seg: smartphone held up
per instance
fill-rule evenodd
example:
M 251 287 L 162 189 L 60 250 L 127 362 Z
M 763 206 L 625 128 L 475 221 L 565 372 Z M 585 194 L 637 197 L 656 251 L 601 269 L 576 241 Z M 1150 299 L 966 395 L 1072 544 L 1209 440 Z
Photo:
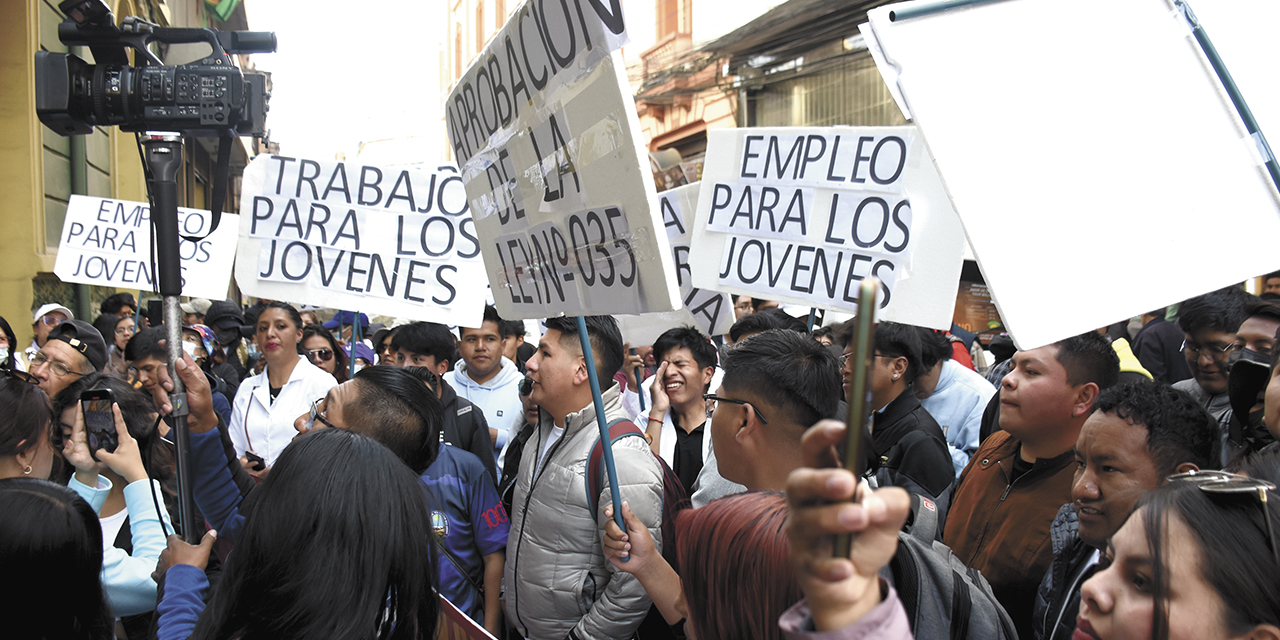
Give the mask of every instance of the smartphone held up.
M 113 399 L 109 389 L 92 389 L 82 393 L 80 398 L 84 419 L 86 441 L 90 450 L 94 454 L 101 449 L 111 453 L 115 451 L 118 445 L 113 408 Z

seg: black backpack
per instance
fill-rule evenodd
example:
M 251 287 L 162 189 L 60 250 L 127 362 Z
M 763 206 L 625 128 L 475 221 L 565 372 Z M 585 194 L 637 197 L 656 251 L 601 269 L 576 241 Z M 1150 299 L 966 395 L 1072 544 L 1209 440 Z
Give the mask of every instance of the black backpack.
M 912 494 L 912 520 L 899 535 L 898 549 L 891 563 L 879 573 L 895 587 L 908 617 L 914 637 L 918 640 L 1019 640 L 1012 620 L 1001 604 L 995 597 L 987 580 L 975 569 L 969 568 L 943 543 L 937 540 L 937 506 L 927 498 Z

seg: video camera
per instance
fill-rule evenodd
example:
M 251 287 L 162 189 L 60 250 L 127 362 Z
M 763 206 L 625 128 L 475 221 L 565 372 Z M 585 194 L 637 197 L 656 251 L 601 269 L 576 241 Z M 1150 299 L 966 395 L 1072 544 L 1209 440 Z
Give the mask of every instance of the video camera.
M 94 126 L 119 126 L 122 131 L 175 131 L 202 138 L 223 135 L 264 136 L 268 96 L 265 74 L 243 71 L 231 63 L 230 53 L 269 53 L 277 49 L 274 32 L 220 31 L 204 28 L 165 28 L 130 15 L 118 27 L 104 0 L 64 0 L 58 7 L 69 19 L 58 25 L 59 40 L 69 46 L 89 46 L 96 64 L 91 64 L 72 54 L 35 52 L 37 117 L 50 129 L 64 136 L 92 133 Z M 167 66 L 148 48 L 151 43 L 177 44 L 206 42 L 212 50 L 209 56 L 191 64 Z M 128 50 L 132 48 L 137 65 L 130 65 Z

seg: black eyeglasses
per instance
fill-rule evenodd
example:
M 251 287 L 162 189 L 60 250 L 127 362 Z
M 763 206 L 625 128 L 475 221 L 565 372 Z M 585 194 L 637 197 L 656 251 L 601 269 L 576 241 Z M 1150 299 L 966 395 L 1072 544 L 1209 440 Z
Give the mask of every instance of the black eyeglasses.
M 321 398 L 314 401 L 311 406 L 307 423 L 307 431 L 314 429 L 314 424 L 317 420 L 327 427 L 332 428 L 338 428 L 324 416 L 325 411 L 320 408 L 325 399 Z
M 713 394 L 703 394 L 704 401 L 706 400 L 721 401 L 733 404 L 744 405 L 749 405 L 752 409 L 759 420 L 764 424 L 768 424 L 768 421 L 755 406 L 746 401 L 736 399 L 726 398 Z
M 1167 477 L 1170 482 L 1177 481 L 1194 483 L 1201 491 L 1211 495 L 1255 493 L 1259 500 L 1271 552 L 1276 562 L 1280 564 L 1280 552 L 1277 548 L 1276 538 L 1269 513 L 1268 500 L 1268 492 L 1276 489 L 1275 485 L 1267 481 L 1222 471 L 1207 470 L 1209 471 L 1191 471 Z
M 322 349 L 315 349 L 307 351 L 308 358 L 312 361 L 327 362 L 331 360 L 334 356 L 333 350 L 326 348 Z

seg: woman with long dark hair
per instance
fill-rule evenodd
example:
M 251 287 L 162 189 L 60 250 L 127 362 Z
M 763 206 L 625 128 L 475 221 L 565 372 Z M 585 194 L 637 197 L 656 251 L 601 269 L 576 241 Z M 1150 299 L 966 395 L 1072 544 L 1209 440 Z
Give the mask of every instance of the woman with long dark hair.
M 0 378 L 0 479 L 24 477 L 48 480 L 55 462 L 55 448 L 52 441 L 52 423 L 54 416 L 46 395 L 25 372 L 7 370 Z
M 1111 539 L 1101 564 L 1105 568 L 1083 584 L 1076 636 L 1105 640 L 1139 639 L 1164 640 L 1245 638 L 1280 639 L 1280 541 L 1276 537 L 1280 524 L 1280 512 L 1274 504 L 1280 496 L 1269 482 L 1213 471 L 1173 476 L 1166 485 L 1144 496 L 1137 509 Z
M 310 324 L 303 327 L 301 346 L 304 354 L 311 363 L 333 376 L 339 384 L 349 379 L 349 362 L 346 352 L 328 329 L 318 324 Z
M 229 434 L 236 453 L 242 456 L 241 463 L 260 480 L 266 467 L 270 467 L 296 434 L 293 423 L 296 418 L 309 410 L 313 402 L 323 397 L 337 382 L 333 376 L 316 367 L 300 354 L 299 346 L 303 335 L 300 313 L 294 307 L 286 303 L 275 301 L 265 305 L 257 317 L 255 340 L 266 361 L 264 372 L 245 379 L 238 388 L 233 405 Z
M 94 508 L 105 541 L 102 580 L 112 612 L 119 618 L 154 611 L 156 599 L 156 585 L 150 576 L 164 547 L 166 535 L 174 531 L 165 502 L 171 502 L 174 467 L 172 454 L 156 431 L 159 422 L 148 398 L 124 381 L 110 374 L 98 373 L 79 380 L 55 396 L 52 409 L 59 422 L 63 455 L 75 473 L 67 484 Z M 93 389 L 108 389 L 115 405 L 117 445 L 115 451 L 91 450 L 85 431 L 85 421 L 80 400 L 81 393 Z
M 0 561 L 10 585 L 0 603 L 0 615 L 5 620 L 4 637 L 29 639 L 109 640 L 114 637 L 113 617 L 105 599 L 99 575 L 103 565 L 102 536 L 96 515 L 88 504 L 68 488 L 33 478 L 13 478 L 0 481 Z
M 370 438 L 342 429 L 319 429 L 300 436 L 285 450 L 247 508 L 244 529 L 205 608 L 200 595 L 209 586 L 202 567 L 216 534 L 208 533 L 199 548 L 171 539 L 169 555 L 176 563 L 166 570 L 158 637 L 164 640 L 187 638 L 226 640 L 236 638 L 331 638 L 357 640 L 434 638 L 439 604 L 434 590 L 436 555 L 430 542 L 431 520 L 418 477 L 388 449 Z

